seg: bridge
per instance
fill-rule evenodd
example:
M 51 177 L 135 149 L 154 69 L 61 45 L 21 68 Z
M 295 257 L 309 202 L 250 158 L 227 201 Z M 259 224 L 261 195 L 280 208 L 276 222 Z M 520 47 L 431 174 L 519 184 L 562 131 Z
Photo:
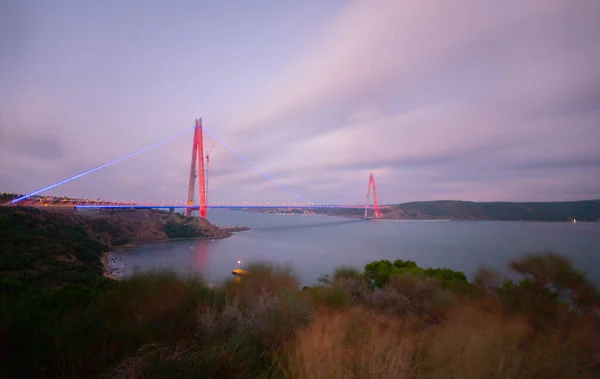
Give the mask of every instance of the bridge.
M 186 216 L 192 216 L 194 211 L 198 211 L 199 217 L 206 218 L 208 209 L 364 209 L 364 217 L 368 218 L 368 211 L 372 209 L 374 219 L 381 216 L 377 201 L 377 194 L 373 172 L 369 174 L 365 204 L 358 205 L 338 204 L 319 204 L 308 201 L 287 203 L 255 202 L 246 202 L 239 204 L 220 202 L 213 204 L 207 203 L 209 164 L 211 151 L 204 151 L 204 136 L 205 132 L 214 140 L 254 170 L 280 188 L 291 194 L 298 199 L 304 199 L 282 184 L 276 182 L 238 154 L 203 127 L 201 119 L 197 119 L 193 128 L 188 129 L 156 143 L 79 174 L 23 195 L 11 200 L 10 205 L 17 205 L 41 207 L 72 207 L 76 209 L 168 209 L 172 211 L 176 209 L 184 209 Z M 151 202 L 142 203 L 122 201 L 110 201 L 92 200 L 85 198 L 72 198 L 48 196 L 41 196 L 40 194 L 135 156 L 172 140 L 193 130 L 192 146 L 187 197 L 187 201 L 183 202 L 177 201 L 168 204 Z M 195 204 L 196 192 L 198 202 Z M 369 205 L 372 197 L 373 204 Z

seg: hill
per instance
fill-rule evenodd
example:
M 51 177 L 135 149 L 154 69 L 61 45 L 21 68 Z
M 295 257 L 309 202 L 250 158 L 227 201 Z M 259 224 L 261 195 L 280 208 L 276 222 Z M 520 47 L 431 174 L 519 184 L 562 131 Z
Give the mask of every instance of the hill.
M 430 220 L 440 219 L 461 220 L 492 220 L 515 221 L 570 221 L 574 219 L 578 221 L 600 222 L 600 200 L 594 200 L 558 202 L 480 202 L 446 200 L 438 201 L 421 201 L 379 206 L 383 219 Z M 364 209 L 337 209 L 315 209 L 314 213 L 333 216 L 352 217 L 364 217 Z M 371 209 L 368 216 L 372 217 Z
M 600 221 L 600 200 L 587 200 L 585 201 L 557 202 L 525 202 L 521 203 L 509 202 L 480 202 L 458 201 L 438 201 L 410 202 L 384 208 L 383 213 L 385 218 L 414 219 L 438 219 L 471 220 L 556 221 L 570 221 L 574 219 L 578 221 Z
M 78 212 L 68 207 L 49 210 L 30 207 L 6 207 L 0 207 L 0 273 L 6 281 L 24 282 L 43 287 L 52 287 L 78 283 L 90 278 L 90 274 L 101 273 L 102 267 L 100 258 L 104 252 L 119 246 L 156 242 L 182 238 L 221 238 L 229 236 L 229 232 L 221 230 L 207 221 L 199 218 L 189 218 L 182 215 L 150 210 L 107 210 Z

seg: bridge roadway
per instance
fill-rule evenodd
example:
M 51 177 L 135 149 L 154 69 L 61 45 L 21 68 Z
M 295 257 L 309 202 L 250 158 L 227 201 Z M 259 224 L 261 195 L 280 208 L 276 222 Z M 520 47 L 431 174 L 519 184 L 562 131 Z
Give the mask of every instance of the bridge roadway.
M 365 205 L 207 205 L 207 208 L 214 209 L 283 209 L 281 208 L 290 209 L 365 209 Z M 73 205 L 74 208 L 79 209 L 100 209 L 98 208 L 107 209 L 169 209 L 173 208 L 182 209 L 196 209 L 200 208 L 196 205 L 189 206 L 185 205 L 162 205 L 158 206 L 154 205 Z M 368 209 L 373 209 L 373 207 L 369 205 Z
M 9 202 L 0 204 L 0 206 L 20 206 L 46 208 L 96 209 L 189 209 L 198 210 L 198 205 L 133 205 L 123 204 L 119 205 L 115 204 L 98 205 L 82 204 L 44 204 L 36 203 L 14 204 Z M 207 205 L 207 208 L 214 209 L 366 209 L 364 205 L 326 205 L 320 204 L 318 205 Z M 372 210 L 374 207 L 370 205 L 366 208 Z

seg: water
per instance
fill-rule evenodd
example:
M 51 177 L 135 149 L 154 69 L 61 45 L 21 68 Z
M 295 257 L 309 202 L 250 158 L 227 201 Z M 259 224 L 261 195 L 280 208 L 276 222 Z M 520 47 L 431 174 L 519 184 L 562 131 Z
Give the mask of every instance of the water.
M 239 259 L 243 262 L 262 261 L 277 265 L 290 265 L 302 285 L 314 284 L 319 276 L 330 273 L 339 266 L 353 266 L 362 269 L 367 262 L 383 259 L 412 259 L 421 267 L 446 267 L 472 275 L 479 266 L 488 266 L 503 271 L 507 261 L 524 253 L 545 250 L 559 252 L 569 257 L 577 267 L 585 271 L 591 279 L 600 285 L 600 223 L 503 222 L 499 221 L 370 221 L 313 215 L 281 216 L 212 209 L 208 218 L 217 225 L 245 225 L 252 229 L 221 240 L 183 241 L 146 245 L 127 250 L 111 253 L 111 267 L 117 276 L 126 276 L 135 271 L 144 271 L 157 268 L 171 268 L 184 273 L 199 272 L 209 281 L 214 282 L 231 277 L 231 271 Z

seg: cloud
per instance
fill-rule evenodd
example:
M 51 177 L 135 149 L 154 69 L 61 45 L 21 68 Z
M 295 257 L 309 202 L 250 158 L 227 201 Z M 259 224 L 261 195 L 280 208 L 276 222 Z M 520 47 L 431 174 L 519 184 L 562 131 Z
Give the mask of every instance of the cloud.
M 391 1 L 352 2 L 325 26 L 314 45 L 271 84 L 263 99 L 234 123 L 227 139 L 253 159 L 263 170 L 286 184 L 317 183 L 323 176 L 349 182 L 348 173 L 364 176 L 367 171 L 389 168 L 387 175 L 400 171 L 416 173 L 420 170 L 467 173 L 470 182 L 479 178 L 481 186 L 470 185 L 462 197 L 484 197 L 507 192 L 491 192 L 499 183 L 489 181 L 490 172 L 511 180 L 518 178 L 533 189 L 519 188 L 532 199 L 536 197 L 535 185 L 527 178 L 537 170 L 556 169 L 561 176 L 570 168 L 579 175 L 591 175 L 598 170 L 600 123 L 600 49 L 594 36 L 600 35 L 600 25 L 595 21 L 600 14 L 600 4 L 594 1 L 543 1 L 519 2 L 463 1 L 448 3 L 428 1 Z M 587 193 L 600 186 L 599 180 L 578 181 L 587 187 Z M 382 174 L 381 180 L 392 187 L 401 184 Z M 439 183 L 438 195 L 444 197 L 444 183 Z
M 65 153 L 65 147 L 61 142 L 59 136 L 47 132 L 46 129 L 41 129 L 41 132 L 21 132 L 17 130 L 0 131 L 0 136 L 1 140 L 0 145 L 4 152 L 14 154 L 14 159 L 20 159 L 25 156 L 32 158 L 37 158 L 43 160 L 55 160 L 64 157 Z
M 266 174 L 293 191 L 318 202 L 334 201 L 363 202 L 368 172 L 374 172 L 382 200 L 389 202 L 448 198 L 474 200 L 522 200 L 584 198 L 600 192 L 600 89 L 599 1 L 541 0 L 522 1 L 460 0 L 449 2 L 429 0 L 346 1 L 332 18 L 316 30 L 307 30 L 313 43 L 289 47 L 292 53 L 287 65 L 277 66 L 272 55 L 260 56 L 268 68 L 275 67 L 271 80 L 255 87 L 255 96 L 247 107 L 231 109 L 232 118 L 211 130 Z M 70 108 L 57 106 L 51 92 L 33 86 L 20 89 L 15 101 L 2 109 L 12 128 L 4 137 L 0 176 L 16 180 L 14 169 L 32 170 L 40 160 L 42 169 L 68 173 L 79 167 L 92 167 L 128 152 L 132 143 L 154 139 L 143 122 L 128 128 L 117 127 L 114 120 L 121 120 L 121 112 L 101 114 L 108 129 L 78 130 L 81 119 L 69 118 Z M 124 196 L 154 196 L 181 199 L 189 176 L 189 137 L 151 155 L 137 158 L 116 171 Z M 247 200 L 287 197 L 285 193 L 215 143 L 210 170 L 210 199 Z M 116 195 L 107 173 L 91 177 L 88 188 Z M 125 86 L 130 96 L 147 98 L 146 104 L 165 104 L 157 94 Z M 9 167 L 3 163 L 26 155 L 19 167 Z M 173 116 L 156 110 L 162 124 Z M 228 110 L 229 99 L 211 100 Z M 195 110 L 199 105 L 195 100 L 180 106 Z M 135 119 L 128 107 L 122 106 L 127 120 Z M 94 138 L 93 148 L 79 142 L 86 138 Z M 196 73 L 182 72 L 179 83 Z M 177 60 L 177 49 L 172 49 L 169 59 Z M 215 142 L 207 137 L 204 144 L 207 149 Z M 182 61 L 189 61 L 187 53 L 181 52 Z M 233 28 L 230 33 L 247 33 Z M 248 76 L 254 72 L 244 66 Z

